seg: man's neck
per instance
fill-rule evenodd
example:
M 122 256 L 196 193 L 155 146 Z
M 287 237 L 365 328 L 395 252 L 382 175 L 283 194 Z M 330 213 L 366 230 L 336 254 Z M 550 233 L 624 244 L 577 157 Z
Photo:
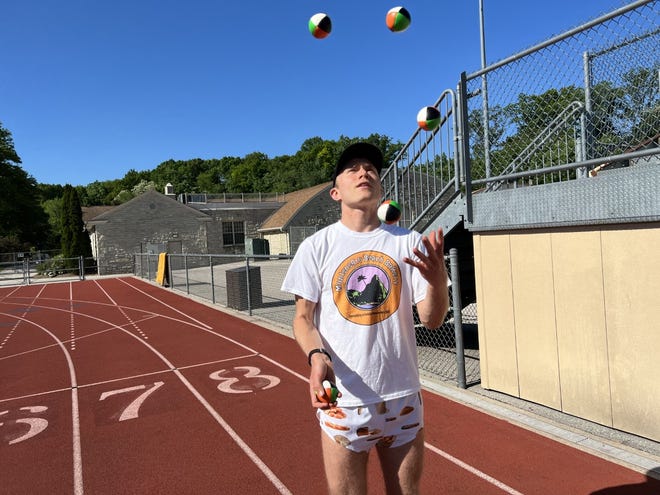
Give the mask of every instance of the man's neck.
M 341 223 L 350 230 L 357 232 L 369 232 L 377 229 L 380 225 L 380 221 L 378 218 L 376 213 L 371 210 L 366 211 L 358 209 L 345 209 L 347 210 L 342 210 Z

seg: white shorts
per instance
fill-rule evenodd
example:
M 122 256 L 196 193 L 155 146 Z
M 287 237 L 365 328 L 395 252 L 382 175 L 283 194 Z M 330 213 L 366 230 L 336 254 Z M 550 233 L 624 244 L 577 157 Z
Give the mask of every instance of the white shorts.
M 403 397 L 378 403 L 354 407 L 335 407 L 327 409 L 318 409 L 316 414 L 322 430 L 331 438 L 348 449 L 358 452 L 368 451 L 375 445 L 382 447 L 397 447 L 413 441 L 423 426 L 423 406 L 420 392 Z

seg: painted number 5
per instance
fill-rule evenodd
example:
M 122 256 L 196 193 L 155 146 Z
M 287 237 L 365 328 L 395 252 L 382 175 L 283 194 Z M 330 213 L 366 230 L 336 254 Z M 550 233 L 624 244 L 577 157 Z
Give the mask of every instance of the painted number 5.
M 48 421 L 43 418 L 35 417 L 21 418 L 13 420 L 8 420 L 2 417 L 9 413 L 9 409 L 4 411 L 0 411 L 0 427 L 6 424 L 9 428 L 13 425 L 27 425 L 28 429 L 25 433 L 12 439 L 7 443 L 10 445 L 24 441 L 37 435 L 46 429 L 48 425 Z M 43 413 L 48 409 L 46 406 L 30 406 L 18 408 L 21 414 L 29 415 Z
M 275 387 L 280 383 L 280 379 L 271 375 L 260 374 L 261 370 L 259 368 L 250 366 L 240 366 L 227 370 L 223 369 L 212 373 L 208 376 L 212 379 L 221 382 L 216 386 L 221 392 L 238 394 L 254 392 L 260 390 L 264 390 Z

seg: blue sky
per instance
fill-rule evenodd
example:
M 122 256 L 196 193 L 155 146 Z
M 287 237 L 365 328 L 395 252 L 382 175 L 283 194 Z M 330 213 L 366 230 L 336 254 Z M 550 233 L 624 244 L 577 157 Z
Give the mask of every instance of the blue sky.
M 3 52 L 0 83 L 0 123 L 11 132 L 23 169 L 40 183 L 81 185 L 123 177 L 130 170 L 151 170 L 167 159 L 242 157 L 257 150 L 271 157 L 295 153 L 307 138 L 319 136 L 325 139 L 382 134 L 406 143 L 416 127 L 415 117 L 420 107 L 433 104 L 445 88 L 454 88 L 462 71 L 473 72 L 480 68 L 479 0 L 411 0 L 404 3 L 363 0 L 294 0 L 281 2 L 197 0 L 114 0 L 110 3 L 91 0 L 4 0 L 2 7 L 0 42 Z M 574 1 L 484 0 L 487 63 L 495 62 L 631 2 L 623 0 Z M 410 28 L 402 33 L 391 33 L 384 24 L 387 10 L 400 4 L 408 9 L 413 19 Z M 333 22 L 332 34 L 324 40 L 314 39 L 307 30 L 307 20 L 318 11 L 329 14 Z

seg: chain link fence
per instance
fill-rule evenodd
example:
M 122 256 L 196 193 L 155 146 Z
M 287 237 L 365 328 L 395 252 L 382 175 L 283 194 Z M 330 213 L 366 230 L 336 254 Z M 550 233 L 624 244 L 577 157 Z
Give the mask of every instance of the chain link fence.
M 191 254 L 167 254 L 165 284 L 171 288 L 208 301 L 221 307 L 270 322 L 284 329 L 290 336 L 295 309 L 293 296 L 280 290 L 284 278 L 291 262 L 292 256 L 279 256 L 275 258 L 268 256 L 218 255 Z M 479 382 L 479 358 L 476 331 L 476 305 L 460 309 L 460 298 L 451 297 L 454 304 L 444 323 L 438 329 L 425 329 L 416 317 L 415 326 L 418 349 L 420 372 L 430 378 L 445 381 L 455 381 L 462 387 Z M 135 276 L 155 281 L 158 273 L 159 254 L 135 254 Z M 456 333 L 457 321 L 463 323 L 462 332 Z M 447 268 L 457 274 L 458 265 Z M 454 281 L 450 291 L 454 292 L 458 286 Z
M 569 180 L 586 176 L 587 171 L 596 168 L 626 166 L 628 161 L 609 161 L 607 157 L 635 152 L 657 142 L 660 136 L 660 6 L 657 1 L 636 2 L 466 77 L 467 119 L 469 130 L 469 151 L 472 180 L 546 169 L 556 166 L 603 158 L 603 163 L 540 174 L 535 173 L 507 180 L 490 181 L 485 184 L 487 190 Z
M 439 126 L 431 132 L 416 129 L 393 162 L 382 174 L 385 197 L 397 200 L 403 207 L 400 225 L 423 232 L 432 225 L 441 225 L 449 232 L 460 220 L 462 199 L 468 202 L 467 218 L 470 222 L 471 195 L 476 192 L 565 181 L 595 175 L 604 169 L 647 163 L 657 163 L 660 135 L 660 3 L 656 0 L 634 2 L 469 75 L 463 73 L 455 91 L 446 89 L 433 105 L 438 111 Z

